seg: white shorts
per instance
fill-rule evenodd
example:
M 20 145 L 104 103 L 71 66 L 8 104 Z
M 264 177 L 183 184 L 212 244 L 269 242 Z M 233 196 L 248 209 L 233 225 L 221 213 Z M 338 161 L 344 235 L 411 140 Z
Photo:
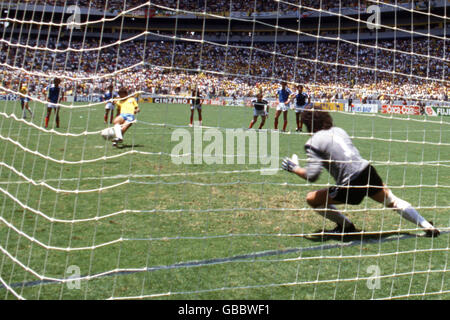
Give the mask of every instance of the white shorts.
M 267 114 L 265 110 L 264 109 L 260 110 L 258 110 L 254 108 L 253 116 L 255 117 L 260 116 L 266 116 Z
M 107 103 L 105 107 L 106 110 L 114 110 L 115 108 L 114 104 L 112 103 Z
M 51 103 L 48 103 L 47 106 L 47 108 L 51 108 L 54 109 L 59 108 L 59 106 L 55 104 Z
M 202 106 L 200 105 L 191 105 L 191 110 L 197 109 L 198 110 L 202 110 Z
M 279 102 L 277 106 L 276 111 L 288 111 L 289 109 L 289 104 Z

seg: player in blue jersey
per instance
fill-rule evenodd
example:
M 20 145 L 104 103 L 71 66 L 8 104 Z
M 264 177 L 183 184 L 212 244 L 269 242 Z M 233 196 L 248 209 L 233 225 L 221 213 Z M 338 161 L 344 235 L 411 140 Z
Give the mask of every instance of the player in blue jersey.
M 61 87 L 60 88 L 61 79 L 55 77 L 53 85 L 46 87 L 43 92 L 47 97 L 48 104 L 47 105 L 47 114 L 45 120 L 45 128 L 47 128 L 51 113 L 54 108 L 56 116 L 55 120 L 56 122 L 56 127 L 59 128 L 60 124 L 59 112 L 60 110 L 59 104 L 63 97 L 63 91 Z
M 282 82 L 282 87 L 277 91 L 278 105 L 276 109 L 275 117 L 274 122 L 274 129 L 278 129 L 278 119 L 281 113 L 283 113 L 284 122 L 283 127 L 283 131 L 286 131 L 287 123 L 287 114 L 289 109 L 290 97 L 292 93 L 291 91 L 287 86 L 286 82 Z
M 110 124 L 112 124 L 114 119 L 114 115 L 115 103 L 114 99 L 118 97 L 119 97 L 117 93 L 114 93 L 113 89 L 113 85 L 109 85 L 107 89 L 109 90 L 103 95 L 103 99 L 106 103 L 105 108 L 104 123 L 107 125 L 109 112 L 110 112 Z
M 298 84 L 297 89 L 297 93 L 294 98 L 295 104 L 296 121 L 297 127 L 296 131 L 301 133 L 302 129 L 303 123 L 301 120 L 301 115 L 304 109 L 311 101 L 310 97 L 305 93 L 303 91 L 303 86 Z

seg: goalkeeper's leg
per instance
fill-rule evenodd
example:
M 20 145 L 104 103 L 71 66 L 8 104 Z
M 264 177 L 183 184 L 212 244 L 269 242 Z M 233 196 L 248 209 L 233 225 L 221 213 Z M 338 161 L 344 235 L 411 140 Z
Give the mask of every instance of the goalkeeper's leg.
M 341 204 L 329 197 L 329 191 L 327 188 L 307 193 L 306 202 L 313 208 L 314 208 L 317 213 L 325 218 L 334 222 L 338 225 L 338 229 L 344 232 L 355 231 L 356 229 L 353 223 L 344 215 L 338 210 L 334 204 Z
M 418 226 L 422 227 L 424 229 L 428 236 L 437 236 L 440 234 L 439 230 L 418 213 L 416 209 L 412 207 L 412 205 L 406 201 L 399 198 L 394 195 L 391 190 L 386 187 L 371 197 L 374 200 L 385 205 L 385 206 L 393 209 L 401 215 L 402 217 Z

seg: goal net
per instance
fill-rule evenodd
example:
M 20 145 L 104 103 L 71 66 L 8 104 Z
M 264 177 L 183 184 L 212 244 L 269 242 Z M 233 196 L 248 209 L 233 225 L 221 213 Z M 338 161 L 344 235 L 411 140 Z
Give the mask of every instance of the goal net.
M 48 0 L 2 1 L 0 5 L 0 298 L 4 299 L 345 299 L 450 299 L 449 262 L 450 115 L 449 88 L 449 2 L 445 0 L 419 1 L 303 0 L 271 1 L 146 0 L 64 1 Z M 337 183 L 325 168 L 317 180 L 305 180 L 281 169 L 282 160 L 295 154 L 302 168 L 309 162 L 303 145 L 312 137 L 300 120 L 297 98 L 299 85 L 307 96 L 301 104 L 329 112 L 335 126 L 345 130 L 362 157 L 376 169 L 387 188 L 440 230 L 440 237 L 427 237 L 422 226 L 411 222 L 385 204 L 366 197 L 356 206 L 345 201 L 335 207 L 358 228 L 354 233 L 332 233 L 335 224 L 310 206 L 312 192 L 333 187 Z M 291 92 L 291 103 L 282 111 L 282 82 Z M 261 98 L 268 109 L 253 107 Z

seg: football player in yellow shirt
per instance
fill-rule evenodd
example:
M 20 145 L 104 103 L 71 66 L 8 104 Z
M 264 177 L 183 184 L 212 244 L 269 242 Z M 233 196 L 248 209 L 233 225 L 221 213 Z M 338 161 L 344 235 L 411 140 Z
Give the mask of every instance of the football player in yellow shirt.
M 135 121 L 135 116 L 140 110 L 136 101 L 135 97 L 129 96 L 127 88 L 122 87 L 118 92 L 120 100 L 116 102 L 118 109 L 120 113 L 114 120 L 114 131 L 116 136 L 113 140 L 113 146 L 117 146 L 118 143 L 123 141 L 123 136 L 128 129 Z
M 28 91 L 28 89 L 26 85 L 22 85 L 20 88 L 19 92 L 21 104 L 22 112 L 22 118 L 25 119 L 26 119 L 26 111 L 28 111 L 29 112 L 31 117 L 33 117 L 33 113 L 32 111 L 29 107 L 29 103 L 30 99 L 27 97 Z

